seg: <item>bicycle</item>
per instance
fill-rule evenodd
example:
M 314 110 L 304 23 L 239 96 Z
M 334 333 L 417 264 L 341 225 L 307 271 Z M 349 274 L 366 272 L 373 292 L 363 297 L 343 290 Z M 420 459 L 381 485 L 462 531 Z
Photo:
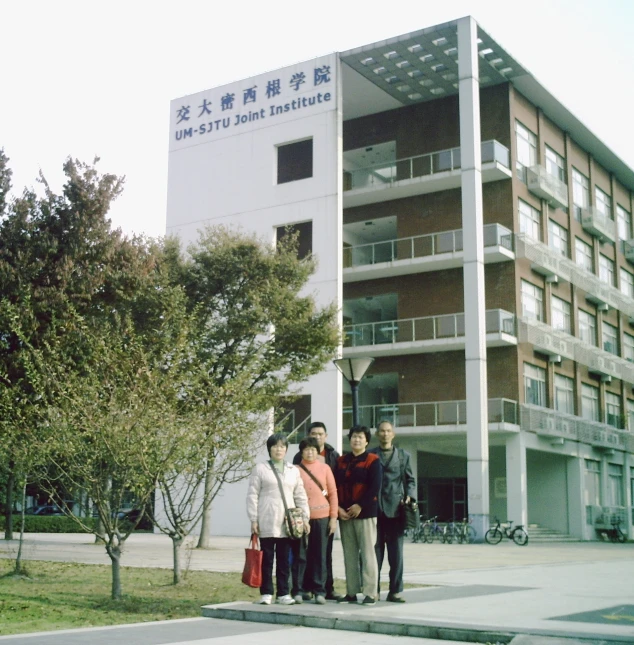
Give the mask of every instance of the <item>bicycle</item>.
M 423 533 L 423 527 L 426 520 L 420 514 L 418 524 L 415 529 L 411 529 L 406 533 L 408 533 L 413 543 L 424 542 Z
M 454 540 L 459 541 L 460 529 L 456 523 L 455 519 L 445 525 L 443 532 L 442 541 L 445 543 L 452 544 Z
M 462 522 L 457 527 L 458 531 L 457 535 L 458 543 L 463 544 L 463 543 L 474 544 L 477 534 L 475 529 L 471 525 L 471 518 L 463 518 Z
M 508 526 L 502 526 L 500 521 L 496 516 L 495 521 L 497 522 L 496 526 L 488 530 L 485 535 L 485 541 L 490 544 L 497 544 L 505 537 L 513 541 L 518 545 L 522 546 L 528 544 L 528 535 L 521 524 L 513 528 L 513 521 L 507 521 Z
M 611 530 L 607 531 L 610 541 L 614 543 L 624 543 L 626 540 L 626 534 L 620 528 L 621 521 L 619 517 L 611 522 L 612 528 Z
M 428 543 L 432 543 L 436 537 L 443 543 L 445 540 L 444 533 L 445 527 L 438 524 L 437 519 L 438 516 L 434 516 L 428 520 L 423 524 L 422 530 L 423 542 Z

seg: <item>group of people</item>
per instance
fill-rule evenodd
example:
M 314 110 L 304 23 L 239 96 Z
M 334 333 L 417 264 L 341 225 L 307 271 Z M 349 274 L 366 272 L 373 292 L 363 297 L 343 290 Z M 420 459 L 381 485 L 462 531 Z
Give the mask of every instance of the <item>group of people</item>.
M 262 552 L 262 579 L 260 604 L 271 604 L 274 595 L 273 570 L 275 562 L 276 603 L 289 605 L 313 599 L 316 604 L 325 604 L 328 599 L 346 603 L 358 602 L 358 595 L 363 594 L 362 604 L 374 605 L 380 597 L 379 577 L 386 550 L 390 569 L 387 602 L 403 602 L 403 547 L 404 525 L 401 507 L 416 498 L 416 485 L 408 453 L 393 445 L 395 434 L 391 423 L 383 420 L 377 428 L 378 447 L 368 450 L 372 432 L 365 426 L 353 426 L 348 433 L 350 452 L 341 456 L 328 444 L 326 426 L 320 422 L 312 423 L 291 464 L 285 460 L 288 442 L 284 434 L 273 434 L 266 440 L 270 460 L 256 465 L 250 477 L 247 496 L 247 510 L 252 532 L 259 536 Z M 346 595 L 335 593 L 332 569 L 332 548 L 338 519 L 346 577 Z M 286 508 L 301 508 L 306 526 L 306 535 L 298 539 L 290 538 L 285 520 Z

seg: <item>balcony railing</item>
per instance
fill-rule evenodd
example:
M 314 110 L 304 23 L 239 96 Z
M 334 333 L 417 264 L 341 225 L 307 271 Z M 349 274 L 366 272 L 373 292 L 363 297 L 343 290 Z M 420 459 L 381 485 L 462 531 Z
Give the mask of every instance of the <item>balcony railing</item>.
M 382 241 L 343 248 L 343 267 L 347 268 L 395 261 L 429 257 L 442 254 L 459 252 L 463 250 L 462 229 Z M 500 224 L 490 224 L 483 227 L 484 248 L 501 246 L 512 252 L 513 248 L 513 237 L 510 230 Z
M 389 421 L 395 427 L 434 427 L 466 425 L 466 401 L 460 401 L 448 401 L 409 403 L 379 404 L 359 407 L 359 423 L 373 429 L 382 421 Z M 503 423 L 517 425 L 517 402 L 508 399 L 498 398 L 488 400 L 488 424 L 498 424 Z M 349 428 L 352 424 L 352 408 L 343 408 L 343 428 Z
M 595 275 L 584 269 L 539 241 L 522 234 L 516 234 L 514 246 L 517 258 L 526 258 L 532 262 L 536 271 L 546 274 L 555 275 L 583 290 L 596 301 L 605 303 L 634 319 L 634 300 L 630 298 L 614 287 L 602 281 Z
M 583 228 L 592 235 L 599 238 L 603 242 L 607 241 L 614 242 L 616 239 L 616 227 L 615 222 L 595 207 L 582 208 L 581 215 L 581 223 Z
M 540 165 L 536 165 L 527 169 L 527 181 L 528 189 L 539 197 L 546 200 L 552 205 L 562 208 L 568 208 L 568 189 L 565 183 L 556 177 L 547 172 L 546 168 Z
M 344 347 L 353 347 L 368 346 L 391 343 L 423 341 L 463 337 L 465 334 L 464 313 L 452 314 L 417 318 L 394 320 L 348 325 L 344 326 Z M 514 314 L 500 309 L 488 310 L 485 315 L 486 333 L 504 333 L 515 336 L 516 332 Z
M 556 330 L 542 322 L 525 318 L 519 318 L 517 322 L 517 334 L 519 343 L 530 343 L 539 351 L 547 355 L 564 357 L 586 366 L 592 372 L 620 379 L 628 383 L 634 384 L 634 363 L 618 356 L 612 354 L 562 331 Z
M 538 435 L 553 439 L 575 440 L 603 449 L 633 450 L 634 442 L 631 433 L 606 424 L 585 419 L 572 415 L 563 413 L 550 409 L 532 405 L 522 404 L 520 408 L 520 425 L 522 430 L 534 432 Z
M 346 171 L 346 179 L 344 183 L 344 190 L 352 190 L 377 185 L 391 184 L 398 181 L 429 176 L 443 172 L 456 170 L 461 168 L 461 152 L 459 147 L 451 149 L 395 160 L 358 169 Z M 481 143 L 482 163 L 498 162 L 506 168 L 510 167 L 510 157 L 509 150 L 495 139 Z

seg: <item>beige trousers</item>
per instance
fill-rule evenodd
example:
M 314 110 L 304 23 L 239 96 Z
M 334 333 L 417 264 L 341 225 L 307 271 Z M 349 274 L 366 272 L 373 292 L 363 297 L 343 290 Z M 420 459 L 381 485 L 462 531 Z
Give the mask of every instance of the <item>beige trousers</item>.
M 343 520 L 339 522 L 345 565 L 347 595 L 355 595 L 360 592 L 365 596 L 376 597 L 378 585 L 378 570 L 375 547 L 377 536 L 377 518 Z

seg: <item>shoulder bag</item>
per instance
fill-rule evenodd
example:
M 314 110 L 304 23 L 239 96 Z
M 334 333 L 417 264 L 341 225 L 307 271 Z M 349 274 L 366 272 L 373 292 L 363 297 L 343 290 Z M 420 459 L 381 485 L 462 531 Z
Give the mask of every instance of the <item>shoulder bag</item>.
M 289 537 L 293 539 L 299 539 L 303 537 L 306 531 L 305 519 L 301 509 L 294 507 L 289 509 L 286 500 L 282 483 L 279 474 L 272 461 L 268 461 L 276 477 L 280 491 L 285 510 L 285 526 Z

